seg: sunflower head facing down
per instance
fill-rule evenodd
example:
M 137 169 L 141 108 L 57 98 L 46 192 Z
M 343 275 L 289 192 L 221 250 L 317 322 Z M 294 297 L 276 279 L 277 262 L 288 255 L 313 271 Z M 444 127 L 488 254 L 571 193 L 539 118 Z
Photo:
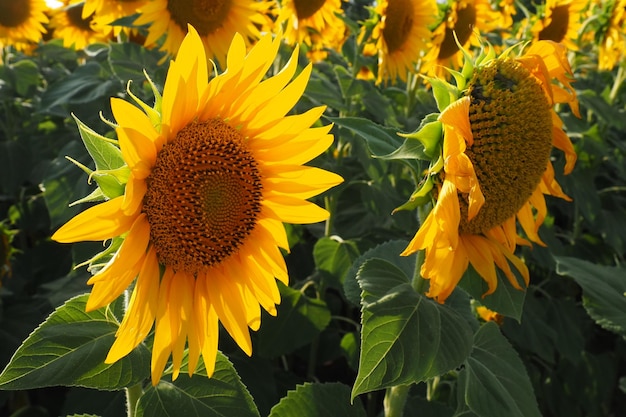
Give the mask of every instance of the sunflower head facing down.
M 545 194 L 569 200 L 555 180 L 550 155 L 554 146 L 565 154 L 565 174 L 571 172 L 576 160 L 576 153 L 553 106 L 558 103 L 568 103 L 573 113 L 578 116 L 578 103 L 571 83 L 571 73 L 564 46 L 548 41 L 540 41 L 528 47 L 523 55 L 514 57 L 511 48 L 496 57 L 492 50 L 479 56 L 474 64 L 466 60 L 462 73 L 453 71 L 457 87 L 437 79 L 430 79 L 441 113 L 415 133 L 406 136 L 421 140 L 432 161 L 424 181 L 414 195 L 421 197 L 429 193 L 435 200 L 433 208 L 403 253 L 407 255 L 425 249 L 425 259 L 420 271 L 423 278 L 430 280 L 428 295 L 442 303 L 450 295 L 470 264 L 489 286 L 485 295 L 495 292 L 497 285 L 497 268 L 503 272 L 514 287 L 520 289 L 518 274 L 527 286 L 529 279 L 528 269 L 514 253 L 518 244 L 544 244 L 537 233 L 547 214 Z M 516 232 L 518 223 L 524 235 Z
M 262 33 L 269 31 L 273 26 L 273 18 L 276 5 L 274 1 L 266 0 L 153 0 L 138 9 L 140 15 L 134 22 L 135 26 L 148 25 L 148 34 L 145 41 L 146 46 L 161 44 L 161 50 L 175 56 L 187 32 L 188 25 L 193 26 L 201 37 L 208 59 L 214 60 L 224 67 L 228 48 L 235 33 L 239 33 L 248 47 L 260 38 Z
M 324 221 L 330 213 L 307 200 L 342 182 L 341 176 L 304 164 L 325 151 L 332 144 L 331 126 L 310 127 L 325 111 L 320 106 L 298 115 L 286 115 L 304 92 L 311 70 L 310 64 L 297 75 L 297 48 L 284 68 L 273 77 L 263 79 L 277 54 L 281 39 L 267 34 L 247 53 L 243 37 L 236 34 L 228 52 L 228 70 L 210 79 L 202 39 L 191 25 L 176 59 L 170 64 L 162 95 L 153 87 L 157 103 L 152 107 L 131 95 L 139 107 L 119 98 L 111 99 L 120 156 L 124 163 L 114 170 L 94 170 L 91 177 L 115 179 L 121 183 L 120 191 L 105 193 L 107 200 L 87 209 L 62 226 L 51 238 L 59 242 L 112 240 L 110 247 L 90 260 L 92 269 L 102 265 L 88 282 L 93 285 L 86 309 L 93 310 L 108 305 L 134 283 L 131 298 L 106 362 L 116 362 L 143 341 L 155 324 L 152 357 L 152 384 L 157 384 L 171 354 L 174 379 L 179 375 L 185 346 L 188 350 L 190 376 L 202 355 L 209 376 L 213 373 L 217 349 L 219 321 L 247 355 L 252 351 L 249 329 L 259 329 L 262 308 L 274 316 L 280 296 L 275 279 L 288 283 L 287 269 L 280 250 L 290 250 L 283 222 L 302 224 Z

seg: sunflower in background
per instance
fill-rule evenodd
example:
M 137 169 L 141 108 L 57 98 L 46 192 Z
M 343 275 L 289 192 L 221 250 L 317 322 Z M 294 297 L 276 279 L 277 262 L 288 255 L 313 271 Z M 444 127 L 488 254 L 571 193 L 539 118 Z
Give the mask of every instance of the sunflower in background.
M 581 29 L 583 18 L 583 13 L 588 6 L 589 0 L 547 0 L 543 5 L 539 6 L 537 12 L 530 19 L 531 28 L 530 29 L 533 40 L 548 40 L 564 44 L 569 50 L 577 50 L 578 46 L 579 30 Z
M 365 40 L 364 49 L 364 55 L 378 56 L 377 84 L 384 80 L 394 82 L 398 79 L 406 81 L 409 73 L 415 73 L 419 62 L 429 44 L 432 34 L 429 28 L 436 22 L 438 8 L 435 0 L 382 0 L 374 7 L 372 20 L 374 24 L 370 38 Z M 364 38 L 367 32 L 367 24 L 361 30 L 360 42 L 364 42 Z
M 284 39 L 287 44 L 292 45 L 303 43 L 308 47 L 307 54 L 312 61 L 320 61 L 326 58 L 327 54 L 326 49 L 339 50 L 346 38 L 346 27 L 343 21 L 336 15 L 342 13 L 342 0 L 281 0 L 281 8 L 277 20 L 277 24 L 284 27 Z
M 283 222 L 301 224 L 325 221 L 330 213 L 307 200 L 342 182 L 338 175 L 316 168 L 302 165 L 324 152 L 332 143 L 331 125 L 310 128 L 324 112 L 324 107 L 317 107 L 299 115 L 285 116 L 303 95 L 311 72 L 311 64 L 293 78 L 298 66 L 298 47 L 283 70 L 273 77 L 262 80 L 275 59 L 282 40 L 266 33 L 246 56 L 246 45 L 242 36 L 236 34 L 228 53 L 228 69 L 210 80 L 202 37 L 190 26 L 177 57 L 170 65 L 162 96 L 155 89 L 156 103 L 153 108 L 135 98 L 140 108 L 115 97 L 111 102 L 121 154 L 127 165 L 125 191 L 75 216 L 51 237 L 58 242 L 112 240 L 118 252 L 88 281 L 93 287 L 86 309 L 93 310 L 110 304 L 136 280 L 128 308 L 105 362 L 112 363 L 123 357 L 144 340 L 155 323 L 152 363 L 152 383 L 158 382 L 171 354 L 173 358 L 174 379 L 179 375 L 186 343 L 189 350 L 189 374 L 193 374 L 201 354 L 209 376 L 213 373 L 217 350 L 219 321 L 245 353 L 251 354 L 252 348 L 249 329 L 259 329 L 262 308 L 274 316 L 280 299 L 276 279 L 288 284 L 287 268 L 279 248 L 289 251 L 289 247 Z M 92 267 L 101 257 L 101 253 L 92 259 Z
M 433 39 L 432 46 L 424 59 L 424 63 L 420 71 L 430 76 L 448 77 L 448 73 L 444 68 L 459 69 L 463 63 L 463 55 L 456 41 L 464 48 L 468 48 L 470 45 L 479 46 L 477 33 L 488 33 L 499 27 L 501 15 L 492 9 L 490 0 L 449 0 L 446 4 L 439 4 L 443 11 L 443 18 L 433 31 Z
M 2 0 L 0 3 L 0 46 L 7 45 L 13 45 L 16 49 L 21 50 L 28 49 L 29 43 L 36 43 L 42 40 L 43 35 L 46 31 L 44 25 L 49 22 L 46 14 L 48 7 L 44 0 Z
M 203 0 L 152 0 L 139 9 L 140 16 L 133 23 L 138 26 L 148 25 L 148 34 L 144 45 L 150 46 L 162 41 L 161 49 L 175 56 L 187 32 L 188 25 L 195 27 L 202 40 L 208 59 L 216 60 L 220 65 L 225 66 L 228 47 L 235 33 L 241 34 L 247 46 L 254 44 L 260 37 L 262 33 L 270 31 L 274 26 L 272 18 L 275 13 L 276 2 L 268 0 L 217 0 L 208 2 Z
M 487 294 L 494 292 L 497 286 L 496 267 L 502 271 L 515 288 L 521 288 L 511 264 L 528 285 L 529 275 L 527 267 L 514 253 L 517 245 L 544 244 L 537 233 L 547 214 L 545 194 L 569 200 L 556 181 L 550 157 L 552 148 L 556 147 L 565 153 L 565 174 L 572 172 L 576 159 L 576 153 L 553 106 L 559 103 L 568 103 L 573 113 L 579 117 L 577 98 L 571 84 L 571 73 L 564 46 L 550 41 L 540 41 L 531 45 L 522 56 L 513 57 L 511 48 L 496 58 L 493 49 L 477 58 L 476 63 L 466 62 L 462 75 L 458 74 L 456 87 L 440 80 L 433 85 L 441 112 L 437 119 L 427 124 L 430 133 L 426 148 L 430 150 L 433 160 L 423 186 L 429 186 L 423 191 L 432 193 L 436 203 L 402 255 L 408 255 L 425 249 L 425 260 L 421 268 L 421 276 L 431 282 L 427 295 L 442 303 L 451 294 L 470 264 L 488 284 Z M 417 131 L 415 137 L 423 141 L 428 132 Z M 517 234 L 518 222 L 526 237 Z
M 626 0 L 618 0 L 604 1 L 596 0 L 590 7 L 590 11 L 589 15 L 595 17 L 584 28 L 584 33 L 582 37 L 584 43 L 591 44 L 592 48 L 597 48 L 598 56 L 598 69 L 611 71 L 621 59 L 626 48 Z
M 83 11 L 84 3 L 79 0 L 72 0 L 64 6 L 51 11 L 50 27 L 52 30 L 52 38 L 63 40 L 63 46 L 67 48 L 82 49 L 94 43 L 107 42 L 111 39 L 112 33 L 112 28 L 107 25 L 101 25 L 94 21 L 92 17 L 83 18 Z
M 82 15 L 82 19 L 87 19 L 91 16 L 98 26 L 110 25 L 117 20 L 135 15 L 141 7 L 147 4 L 148 0 L 85 0 Z M 115 37 L 122 31 L 129 32 L 129 28 L 116 25 L 112 25 Z

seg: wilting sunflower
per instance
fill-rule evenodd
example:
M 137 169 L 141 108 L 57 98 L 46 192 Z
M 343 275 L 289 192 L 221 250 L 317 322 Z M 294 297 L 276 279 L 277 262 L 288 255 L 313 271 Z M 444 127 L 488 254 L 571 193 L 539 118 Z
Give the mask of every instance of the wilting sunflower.
M 569 200 L 555 180 L 550 156 L 553 145 L 565 153 L 565 174 L 571 172 L 576 160 L 576 154 L 553 107 L 556 103 L 569 103 L 573 113 L 578 115 L 578 103 L 571 83 L 571 73 L 564 46 L 548 41 L 539 41 L 528 48 L 523 56 L 513 58 L 509 49 L 497 58 L 493 51 L 480 57 L 475 64 L 467 62 L 462 74 L 471 74 L 465 78 L 458 73 L 457 87 L 442 82 L 433 84 L 442 111 L 437 119 L 426 124 L 429 128 L 414 137 L 422 139 L 429 134 L 426 148 L 434 158 L 425 183 L 434 194 L 437 202 L 402 255 L 407 255 L 425 249 L 425 260 L 421 268 L 421 276 L 430 281 L 428 296 L 442 302 L 450 295 L 470 264 L 488 284 L 487 295 L 495 291 L 497 284 L 496 267 L 502 270 L 514 287 L 521 288 L 510 264 L 516 269 L 527 284 L 529 280 L 528 268 L 514 253 L 517 244 L 543 243 L 537 233 L 547 214 L 545 194 Z M 516 220 L 524 231 L 525 238 L 517 233 Z M 446 103 L 443 98 L 451 95 L 448 91 L 458 91 Z
M 470 43 L 478 47 L 479 43 L 476 33 L 487 33 L 499 27 L 501 16 L 492 9 L 490 0 L 451 0 L 441 6 L 444 14 L 442 21 L 433 31 L 433 39 L 432 46 L 425 57 L 421 72 L 428 75 L 442 77 L 449 75 L 444 68 L 459 69 L 463 62 L 463 55 L 456 41 L 464 48 L 468 48 Z
M 277 20 L 278 24 L 284 26 L 284 40 L 291 45 L 302 43 L 308 46 L 308 56 L 315 61 L 323 60 L 327 55 L 326 49 L 339 50 L 346 37 L 346 28 L 344 22 L 336 15 L 342 13 L 342 0 L 282 0 L 281 9 Z
M 438 11 L 436 0 L 382 0 L 375 6 L 373 19 L 377 22 L 373 28 L 371 38 L 366 41 L 364 54 L 378 56 L 378 70 L 377 83 L 388 80 L 393 82 L 398 78 L 406 82 L 408 74 L 416 72 L 418 63 L 423 55 L 430 41 L 432 34 L 429 27 L 435 23 Z M 366 33 L 362 31 L 361 37 Z
M 106 42 L 111 38 L 112 31 L 111 27 L 104 25 L 99 25 L 93 21 L 92 16 L 85 18 L 82 17 L 82 11 L 84 3 L 74 0 L 67 6 L 56 9 L 51 12 L 51 17 L 50 26 L 53 30 L 52 37 L 56 39 L 62 39 L 64 47 L 78 49 L 82 49 L 93 43 Z
M 217 60 L 221 65 L 225 65 L 225 59 L 228 48 L 235 33 L 240 33 L 248 46 L 258 40 L 262 33 L 270 30 L 273 26 L 272 16 L 274 12 L 275 2 L 268 0 L 217 0 L 213 1 L 197 0 L 154 0 L 139 9 L 140 15 L 134 24 L 139 26 L 148 25 L 148 35 L 145 42 L 147 46 L 154 45 L 164 36 L 161 50 L 166 51 L 171 54 L 176 54 L 187 31 L 188 24 L 194 26 L 201 37 L 207 54 L 207 58 Z
M 82 14 L 83 20 L 91 17 L 100 25 L 109 25 L 117 20 L 135 15 L 140 7 L 146 4 L 149 0 L 85 0 Z M 120 26 L 113 26 L 115 35 L 119 34 L 124 28 Z
M 49 23 L 45 13 L 48 9 L 44 0 L 0 0 L 0 43 L 8 45 L 24 45 L 28 42 L 39 42 L 45 32 L 44 24 Z
M 311 72 L 310 64 L 291 82 L 297 68 L 297 49 L 279 74 L 262 81 L 276 55 L 282 40 L 266 33 L 248 54 L 242 36 L 236 34 L 228 51 L 228 70 L 210 79 L 202 39 L 191 25 L 177 57 L 170 65 L 162 97 L 156 91 L 157 103 L 154 108 L 136 99 L 143 112 L 129 102 L 114 97 L 111 101 L 121 153 L 130 170 L 124 193 L 86 210 L 61 227 L 51 238 L 59 242 L 93 241 L 124 238 L 115 256 L 88 281 L 93 287 L 87 305 L 89 311 L 113 302 L 134 280 L 135 284 L 128 308 L 106 360 L 110 364 L 126 355 L 143 340 L 156 322 L 152 358 L 152 382 L 158 383 L 170 354 L 173 358 L 174 379 L 179 373 L 186 343 L 189 350 L 189 374 L 193 374 L 201 354 L 209 375 L 213 373 L 216 356 L 219 320 L 241 348 L 250 356 L 252 349 L 248 328 L 259 329 L 261 307 L 275 316 L 280 297 L 275 278 L 287 284 L 287 269 L 279 248 L 289 249 L 283 222 L 302 224 L 320 222 L 330 216 L 327 211 L 306 200 L 340 183 L 342 178 L 330 172 L 303 165 L 327 149 L 333 141 L 329 126 L 311 128 L 325 110 L 318 106 L 303 114 L 286 116 L 302 95 Z
M 531 29 L 533 39 L 538 40 L 550 40 L 558 43 L 562 43 L 572 50 L 578 50 L 578 38 L 583 19 L 583 13 L 590 0 L 548 0 L 538 9 L 537 14 L 530 18 L 533 23 Z

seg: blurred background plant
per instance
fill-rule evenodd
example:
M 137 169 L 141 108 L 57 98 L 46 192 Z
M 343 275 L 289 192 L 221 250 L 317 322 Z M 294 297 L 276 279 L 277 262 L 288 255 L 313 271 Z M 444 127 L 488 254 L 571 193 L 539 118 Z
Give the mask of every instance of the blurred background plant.
M 265 314 L 259 331 L 252 333 L 254 356 L 246 357 L 224 333 L 215 377 L 195 376 L 144 388 L 136 415 L 165 415 L 173 409 L 184 415 L 359 416 L 620 416 L 626 408 L 626 182 L 625 0 L 498 0 L 448 0 L 253 1 L 235 0 L 212 5 L 236 4 L 241 14 L 219 19 L 234 19 L 229 28 L 244 33 L 250 46 L 262 31 L 283 30 L 286 36 L 277 60 L 286 62 L 296 43 L 302 44 L 300 69 L 310 60 L 314 68 L 306 90 L 293 112 L 301 113 L 316 105 L 327 105 L 322 124 L 334 123 L 335 145 L 311 164 L 342 175 L 346 182 L 313 200 L 332 213 L 326 224 L 287 226 L 291 253 L 285 254 L 291 285 L 280 287 L 282 298 L 276 318 Z M 109 97 L 127 97 L 127 83 L 139 98 L 150 103 L 152 91 L 143 71 L 162 89 L 171 54 L 175 54 L 188 23 L 203 25 L 200 1 L 133 1 L 95 0 L 46 3 L 40 0 L 0 0 L 0 362 L 9 366 L 0 377 L 0 416 L 113 415 L 127 414 L 125 388 L 149 378 L 150 366 L 139 354 L 130 367 L 100 370 L 91 358 L 104 358 L 120 320 L 121 303 L 114 303 L 109 312 L 71 313 L 69 307 L 84 307 L 89 271 L 74 267 L 103 249 L 101 243 L 58 244 L 50 240 L 52 233 L 86 206 L 73 203 L 95 190 L 67 156 L 93 169 L 74 117 L 102 135 L 113 137 Z M 438 104 L 426 76 L 453 77 L 441 66 L 461 70 L 463 55 L 459 44 L 476 55 L 481 38 L 500 51 L 519 42 L 549 40 L 566 44 L 582 118 L 575 117 L 566 105 L 556 108 L 579 158 L 571 175 L 563 176 L 564 158 L 554 158 L 557 179 L 572 202 L 551 198 L 540 236 L 546 246 L 523 247 L 518 253 L 530 270 L 530 286 L 520 292 L 501 279 L 497 292 L 482 299 L 481 279 L 471 268 L 443 307 L 416 293 L 396 300 L 410 311 L 370 310 L 392 287 L 413 277 L 417 257 L 398 256 L 421 225 L 415 210 L 393 211 L 410 200 L 427 165 L 423 160 L 388 156 L 403 147 L 405 133 L 414 132 Z M 212 22 L 204 33 L 211 58 L 219 69 L 233 34 L 212 31 Z M 433 345 L 451 343 L 457 332 L 470 331 L 467 352 L 457 364 Z M 106 321 L 107 343 L 94 343 L 99 334 L 87 326 L 65 340 L 62 326 L 82 321 Z M 423 369 L 425 361 L 440 371 Z M 380 327 L 389 334 L 370 334 Z M 379 294 L 367 284 L 380 284 Z

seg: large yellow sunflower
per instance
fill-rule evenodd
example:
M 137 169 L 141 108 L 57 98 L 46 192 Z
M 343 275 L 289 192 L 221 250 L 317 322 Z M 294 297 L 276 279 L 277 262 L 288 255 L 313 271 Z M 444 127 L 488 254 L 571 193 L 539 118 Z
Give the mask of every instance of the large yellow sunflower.
M 125 356 L 144 339 L 156 322 L 152 358 L 152 382 L 158 383 L 170 354 L 173 358 L 174 379 L 178 375 L 186 343 L 189 350 L 189 374 L 193 373 L 201 354 L 209 375 L 213 372 L 217 348 L 218 320 L 243 350 L 250 356 L 252 349 L 248 328 L 255 330 L 260 326 L 260 307 L 274 315 L 280 298 L 275 278 L 287 284 L 287 269 L 279 248 L 289 249 L 283 222 L 302 224 L 320 222 L 329 216 L 329 212 L 306 200 L 340 183 L 342 178 L 330 172 L 303 165 L 327 149 L 333 141 L 329 126 L 310 128 L 323 113 L 325 107 L 316 107 L 301 115 L 286 115 L 303 93 L 311 72 L 310 65 L 291 81 L 297 69 L 297 47 L 290 60 L 277 75 L 262 81 L 277 53 L 281 40 L 265 34 L 247 55 L 244 38 L 237 33 L 228 51 L 228 70 L 210 79 L 202 39 L 191 25 L 177 57 L 170 65 L 162 97 L 158 93 L 155 108 L 137 100 L 143 111 L 126 101 L 114 97 L 111 101 L 121 153 L 130 170 L 124 193 L 84 211 L 60 228 L 51 238 L 59 242 L 96 241 L 124 237 L 117 254 L 88 281 L 93 287 L 86 309 L 97 309 L 113 301 L 135 280 L 135 284 L 128 308 L 105 362 L 111 363 Z
M 45 32 L 44 24 L 49 23 L 45 13 L 48 9 L 44 0 L 0 0 L 0 42 L 7 45 L 12 44 L 22 45 L 28 42 L 39 42 Z
M 457 40 L 463 48 L 468 48 L 470 44 L 479 45 L 477 33 L 487 33 L 500 26 L 501 15 L 492 9 L 490 0 L 450 0 L 441 6 L 444 12 L 443 20 L 433 31 L 433 39 L 432 46 L 425 58 L 420 72 L 433 76 L 443 77 L 449 75 L 445 68 L 457 69 L 461 67 L 463 60 L 463 55 L 457 44 Z
M 282 0 L 280 13 L 277 20 L 278 24 L 284 26 L 284 40 L 291 45 L 303 43 L 309 47 L 308 56 L 315 61 L 323 60 L 327 55 L 326 49 L 339 50 L 346 37 L 346 28 L 344 22 L 336 15 L 342 13 L 342 0 Z
M 84 3 L 79 0 L 72 0 L 67 6 L 55 9 L 51 13 L 51 17 L 50 26 L 53 31 L 52 37 L 58 39 L 62 39 L 64 47 L 78 49 L 82 49 L 93 43 L 106 42 L 111 38 L 112 31 L 110 26 L 96 24 L 91 15 L 83 19 L 82 14 Z
M 536 15 L 530 19 L 534 21 L 531 28 L 533 39 L 538 40 L 550 40 L 558 43 L 562 43 L 572 50 L 578 50 L 578 38 L 583 19 L 583 13 L 590 0 L 547 0 Z
M 460 81 L 458 88 L 462 93 L 443 109 L 436 122 L 442 126 L 442 151 L 428 173 L 430 184 L 435 184 L 436 204 L 402 255 L 406 255 L 425 249 L 425 260 L 421 268 L 421 275 L 430 281 L 428 295 L 442 302 L 449 296 L 470 264 L 488 284 L 487 294 L 494 292 L 497 285 L 496 266 L 503 271 L 514 287 L 520 288 L 511 263 L 528 285 L 529 275 L 526 265 L 514 254 L 517 244 L 543 243 L 537 232 L 547 214 L 544 194 L 569 200 L 555 180 L 550 156 L 553 145 L 565 153 L 565 174 L 571 172 L 576 160 L 576 154 L 553 107 L 556 103 L 569 103 L 574 114 L 578 115 L 578 103 L 571 83 L 571 73 L 564 46 L 548 41 L 539 41 L 528 48 L 523 56 L 512 58 L 510 49 L 497 58 L 493 52 L 475 65 L 470 79 Z M 526 235 L 526 239 L 517 234 L 516 220 Z M 450 85 L 444 88 L 446 94 L 454 89 Z
M 187 31 L 188 24 L 194 26 L 200 35 L 207 54 L 207 58 L 217 60 L 221 65 L 225 65 L 226 52 L 235 33 L 240 33 L 247 45 L 253 44 L 260 37 L 262 33 L 270 30 L 273 25 L 272 17 L 276 2 L 268 0 L 217 0 L 213 1 L 197 0 L 154 0 L 139 9 L 140 15 L 134 23 L 138 25 L 148 25 L 148 35 L 144 45 L 153 45 L 164 36 L 161 50 L 176 54 Z
M 365 53 L 369 55 L 378 55 L 378 70 L 377 83 L 387 80 L 394 81 L 399 78 L 403 81 L 407 81 L 407 74 L 416 72 L 418 63 L 423 55 L 431 39 L 432 34 L 429 27 L 436 22 L 437 14 L 437 4 L 435 0 L 381 0 L 373 11 L 378 22 L 373 28 L 371 38 L 366 44 Z

